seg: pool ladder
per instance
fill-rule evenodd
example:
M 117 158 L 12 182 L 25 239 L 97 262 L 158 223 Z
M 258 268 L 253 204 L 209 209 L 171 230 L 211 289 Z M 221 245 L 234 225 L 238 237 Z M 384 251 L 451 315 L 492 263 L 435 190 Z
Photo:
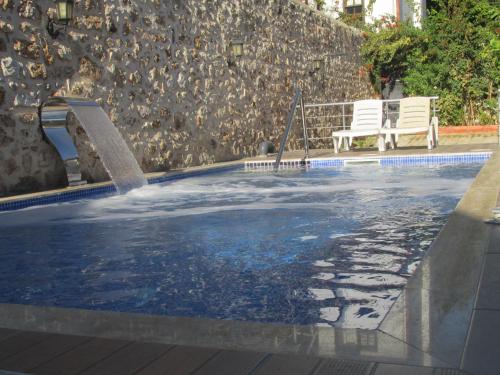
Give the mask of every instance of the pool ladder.
M 279 150 L 274 165 L 274 171 L 276 172 L 279 168 L 284 150 L 286 146 L 288 138 L 294 119 L 297 108 L 300 103 L 301 110 L 301 116 L 304 138 L 304 145 L 305 155 L 303 160 L 304 164 L 309 155 L 308 139 L 306 126 L 305 115 L 305 111 L 302 93 L 300 88 L 296 88 L 295 94 L 292 103 L 290 110 L 288 114 L 287 125 L 283 137 L 281 141 Z

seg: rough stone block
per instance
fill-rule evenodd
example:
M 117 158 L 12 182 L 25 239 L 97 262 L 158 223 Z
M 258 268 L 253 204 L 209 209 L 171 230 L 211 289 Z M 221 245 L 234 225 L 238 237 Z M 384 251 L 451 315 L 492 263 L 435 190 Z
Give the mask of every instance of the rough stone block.
M 84 9 L 87 11 L 98 7 L 98 0 L 85 0 L 83 1 Z
M 170 109 L 166 107 L 162 107 L 161 109 L 160 107 L 159 113 L 162 118 L 167 119 L 167 120 L 171 118 L 172 115 Z
M 13 45 L 13 49 L 20 55 L 26 58 L 32 59 L 35 60 L 39 58 L 40 56 L 40 48 L 37 43 L 19 39 L 18 39 L 14 41 Z
M 3 10 L 7 10 L 13 8 L 13 0 L 0 0 L 0 6 Z
M 141 83 L 142 79 L 142 75 L 137 71 L 134 72 L 129 75 L 129 80 L 133 85 L 137 85 Z
M 32 0 L 21 0 L 19 5 L 17 9 L 20 17 L 25 18 L 37 20 L 41 18 L 41 14 L 42 14 L 40 6 L 35 2 Z
M 102 77 L 102 69 L 92 62 L 89 58 L 85 57 L 82 57 L 79 61 L 79 72 L 81 76 L 90 78 L 91 79 L 95 81 L 100 81 Z
M 18 76 L 19 70 L 19 63 L 16 61 L 11 57 L 5 57 L 0 60 L 0 65 L 2 72 L 2 73 L 5 77 L 14 76 Z
M 89 30 L 100 30 L 103 28 L 104 20 L 102 17 L 96 16 L 82 16 L 76 18 L 75 23 L 78 27 L 83 28 Z
M 62 60 L 68 60 L 71 54 L 71 48 L 62 44 L 58 43 L 56 43 L 54 45 L 56 50 L 57 56 Z
M 28 22 L 21 22 L 20 26 L 20 30 L 24 33 L 30 32 L 32 33 L 36 32 L 36 27 L 30 23 Z
M 47 77 L 47 72 L 45 64 L 37 63 L 31 63 L 31 62 L 27 64 L 27 66 L 28 72 L 31 78 L 36 79 L 46 79 Z
M 38 95 L 32 94 L 34 95 L 27 95 L 23 93 L 17 93 L 14 99 L 14 106 L 17 107 L 38 107 L 41 103 L 41 101 Z
M 27 124 L 34 124 L 37 120 L 38 122 L 38 114 L 34 112 L 25 112 L 27 113 L 22 113 L 19 117 L 19 119 L 22 123 Z
M 117 28 L 115 24 L 110 16 L 106 16 L 105 22 L 106 30 L 110 33 L 115 33 L 117 30 Z
M 0 31 L 6 33 L 6 34 L 11 33 L 13 32 L 14 28 L 12 25 L 4 21 L 0 20 Z M 1 4 L 1 0 L 0 0 L 0 4 Z
M 137 107 L 137 111 L 138 111 L 140 117 L 144 119 L 148 117 L 151 113 L 151 109 L 147 106 L 143 105 L 141 105 Z

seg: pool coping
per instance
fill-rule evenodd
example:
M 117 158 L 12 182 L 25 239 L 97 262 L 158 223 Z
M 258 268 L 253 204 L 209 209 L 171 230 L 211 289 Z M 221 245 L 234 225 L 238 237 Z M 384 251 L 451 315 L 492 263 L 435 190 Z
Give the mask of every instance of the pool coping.
M 147 315 L 24 305 L 0 304 L 0 327 L 8 328 L 111 338 L 133 339 L 139 341 L 231 349 L 302 354 L 318 356 L 414 365 L 461 368 L 485 254 L 488 248 L 490 227 L 484 222 L 490 215 L 499 195 L 500 151 L 495 151 L 489 161 L 485 164 L 432 245 L 419 268 L 411 278 L 398 299 L 377 330 L 350 329 L 261 323 Z M 459 271 L 468 273 L 459 275 L 463 281 L 458 294 L 449 291 L 450 282 L 456 282 L 457 266 Z M 465 256 L 461 262 L 443 262 L 443 256 L 451 252 Z M 459 356 L 449 353 L 448 345 L 454 350 L 459 349 Z M 421 302 L 423 295 L 430 297 L 427 306 Z M 437 262 L 444 268 L 432 270 L 433 262 Z M 407 303 L 417 299 L 418 303 Z M 455 313 L 451 315 L 449 305 Z

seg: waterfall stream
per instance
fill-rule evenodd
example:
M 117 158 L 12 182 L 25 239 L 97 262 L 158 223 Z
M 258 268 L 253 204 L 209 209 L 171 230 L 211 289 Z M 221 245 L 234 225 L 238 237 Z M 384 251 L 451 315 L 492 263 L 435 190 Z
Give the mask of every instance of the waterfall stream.
M 139 165 L 118 130 L 101 107 L 94 102 L 72 101 L 67 101 L 67 103 L 84 129 L 111 178 L 119 193 L 126 193 L 127 191 L 147 185 L 147 181 Z

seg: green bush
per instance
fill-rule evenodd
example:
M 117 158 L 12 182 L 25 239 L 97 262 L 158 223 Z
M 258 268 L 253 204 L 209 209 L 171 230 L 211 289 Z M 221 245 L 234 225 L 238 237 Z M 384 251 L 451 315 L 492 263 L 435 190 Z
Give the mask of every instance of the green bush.
M 371 27 L 366 28 L 367 38 L 362 50 L 365 66 L 375 87 L 382 89 L 388 85 L 393 85 L 396 80 L 401 80 L 404 84 L 404 92 L 408 95 L 439 95 L 440 122 L 444 124 L 458 124 L 493 123 L 496 115 L 496 105 L 493 104 L 497 89 L 500 85 L 500 26 L 500 13 L 498 6 L 490 4 L 487 0 L 437 0 L 437 6 L 424 21 L 420 30 L 407 22 L 399 22 L 393 19 L 383 19 Z

